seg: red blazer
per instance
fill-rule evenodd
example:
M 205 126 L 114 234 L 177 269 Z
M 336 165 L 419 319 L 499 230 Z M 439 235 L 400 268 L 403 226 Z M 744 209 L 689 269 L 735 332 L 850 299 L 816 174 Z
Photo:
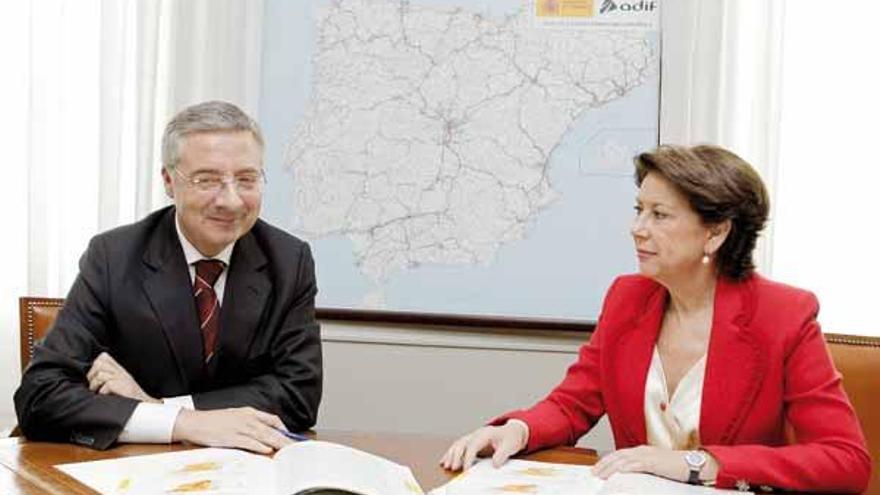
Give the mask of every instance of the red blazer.
M 752 275 L 741 283 L 722 279 L 717 282 L 713 324 L 708 348 L 699 428 L 702 447 L 713 455 L 720 465 L 716 486 L 728 488 L 743 484 L 766 485 L 794 490 L 812 490 L 860 492 L 868 485 L 872 463 L 856 415 L 842 388 L 840 374 L 835 370 L 816 319 L 819 303 L 811 293 Z M 564 380 L 544 400 L 527 410 L 515 411 L 493 421 L 495 425 L 514 417 L 525 421 L 531 430 L 527 451 L 574 443 L 607 412 L 618 449 L 647 444 L 644 410 L 644 391 L 648 370 L 668 296 L 664 287 L 644 276 L 632 275 L 618 278 L 608 291 L 593 339 L 581 348 L 578 361 L 570 367 Z M 786 422 L 793 428 L 798 443 L 787 445 L 785 429 Z

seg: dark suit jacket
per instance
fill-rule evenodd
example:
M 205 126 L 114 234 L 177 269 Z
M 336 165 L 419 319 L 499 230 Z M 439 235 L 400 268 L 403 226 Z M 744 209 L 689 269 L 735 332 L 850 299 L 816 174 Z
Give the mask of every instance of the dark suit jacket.
M 857 417 L 842 388 L 840 373 L 835 369 L 816 320 L 818 304 L 814 294 L 768 280 L 755 274 L 740 283 L 719 278 L 716 288 L 714 312 L 707 357 L 701 405 L 699 431 L 702 448 L 711 453 L 720 464 L 716 486 L 730 489 L 742 481 L 754 485 L 766 485 L 802 491 L 861 492 L 870 479 L 871 461 Z M 608 291 L 596 331 L 561 384 L 533 408 L 514 412 L 493 421 L 497 424 L 512 418 L 522 419 L 531 427 L 527 450 L 575 442 L 604 414 L 608 414 L 618 449 L 647 444 L 644 404 L 646 379 L 669 294 L 660 284 L 641 276 L 626 276 L 618 278 Z M 787 444 L 786 424 L 793 429 L 798 443 Z
M 314 425 L 321 396 L 322 360 L 319 329 L 314 312 L 316 289 L 313 260 L 307 244 L 260 220 L 234 245 L 221 310 L 218 348 L 209 370 L 203 364 L 203 351 L 191 280 L 176 230 L 174 207 L 165 208 L 134 224 L 108 231 L 93 238 L 80 262 L 80 270 L 53 328 L 38 346 L 13 398 L 22 432 L 30 439 L 72 442 L 102 449 L 114 443 L 136 406 L 138 401 L 113 395 L 98 395 L 88 389 L 86 374 L 97 355 L 105 350 L 121 364 L 150 396 L 167 397 L 191 394 L 197 410 L 247 406 L 278 415 L 291 430 L 302 430 Z

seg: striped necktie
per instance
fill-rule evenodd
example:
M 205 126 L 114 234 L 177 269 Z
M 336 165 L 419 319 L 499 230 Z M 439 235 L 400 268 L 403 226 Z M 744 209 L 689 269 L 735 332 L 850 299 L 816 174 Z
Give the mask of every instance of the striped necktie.
M 219 329 L 219 313 L 220 305 L 214 287 L 215 283 L 224 269 L 224 264 L 221 260 L 204 259 L 195 263 L 196 273 L 194 288 L 194 295 L 199 315 L 200 327 L 202 337 L 205 363 L 209 362 L 213 356 L 216 346 Z

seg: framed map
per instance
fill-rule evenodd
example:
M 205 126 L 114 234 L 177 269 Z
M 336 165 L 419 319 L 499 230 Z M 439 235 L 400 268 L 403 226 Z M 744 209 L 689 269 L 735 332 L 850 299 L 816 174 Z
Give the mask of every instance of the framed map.
M 604 292 L 615 276 L 636 269 L 629 229 L 635 192 L 632 156 L 657 145 L 659 97 L 659 1 L 534 0 L 322 0 L 303 2 L 266 0 L 260 117 L 267 139 L 266 164 L 269 180 L 264 201 L 264 217 L 312 243 L 319 283 L 318 307 L 543 320 L 586 321 L 596 319 Z

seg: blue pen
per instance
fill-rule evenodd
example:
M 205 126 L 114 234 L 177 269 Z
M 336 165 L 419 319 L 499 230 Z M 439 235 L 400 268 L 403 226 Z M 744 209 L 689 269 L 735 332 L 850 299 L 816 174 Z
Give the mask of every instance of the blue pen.
M 306 441 L 311 439 L 304 435 L 295 433 L 280 429 L 275 429 L 280 433 L 286 437 L 293 440 L 298 441 Z

